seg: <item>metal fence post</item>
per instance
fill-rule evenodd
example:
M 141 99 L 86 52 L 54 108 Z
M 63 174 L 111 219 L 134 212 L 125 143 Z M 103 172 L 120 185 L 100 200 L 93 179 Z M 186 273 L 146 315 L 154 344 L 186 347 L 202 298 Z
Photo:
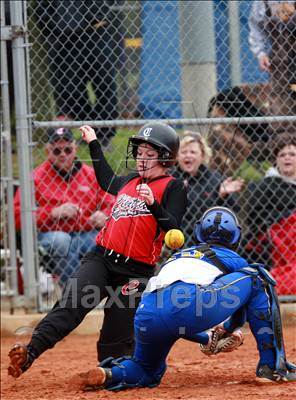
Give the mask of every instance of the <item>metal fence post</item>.
M 26 83 L 27 79 L 25 56 L 25 41 L 23 36 L 18 36 L 12 39 L 13 70 L 15 98 L 16 127 L 18 151 L 19 173 L 21 188 L 21 218 L 22 224 L 21 229 L 22 247 L 22 251 L 24 267 L 24 283 L 25 307 L 29 309 L 36 309 L 37 287 L 35 270 L 33 210 L 32 186 L 29 142 L 30 132 L 27 91 Z M 20 27 L 25 25 L 23 18 L 26 2 L 20 1 L 11 1 L 10 5 L 11 15 L 11 24 Z
M 240 27 L 239 28 L 240 23 L 239 14 L 239 2 L 235 1 L 229 1 L 229 36 L 230 52 L 231 74 L 231 82 L 232 86 L 236 86 L 241 84 L 241 70 L 240 49 L 240 35 L 239 31 Z
M 212 1 L 198 1 L 194 2 L 179 2 L 180 12 L 180 29 L 181 33 L 182 69 L 183 98 L 185 101 L 183 104 L 183 116 L 188 117 L 193 115 L 203 117 L 207 115 L 207 107 L 209 99 L 215 94 L 216 90 L 215 42 L 214 33 L 213 6 Z M 203 85 L 204 77 L 209 75 L 208 86 Z M 207 42 L 207 46 L 203 45 Z
M 6 269 L 9 270 L 9 290 L 8 294 L 12 301 L 11 308 L 13 309 L 15 304 L 17 292 L 17 273 L 16 250 L 15 227 L 13 207 L 13 180 L 12 163 L 11 140 L 11 128 L 9 99 L 8 76 L 7 48 L 5 39 L 1 39 L 1 79 L 2 101 L 3 123 L 1 134 L 3 141 L 5 156 L 5 176 L 7 191 L 7 205 L 6 209 L 8 237 L 7 236 L 9 251 L 9 267 Z M 1 26 L 5 26 L 5 19 L 4 2 L 1 2 Z

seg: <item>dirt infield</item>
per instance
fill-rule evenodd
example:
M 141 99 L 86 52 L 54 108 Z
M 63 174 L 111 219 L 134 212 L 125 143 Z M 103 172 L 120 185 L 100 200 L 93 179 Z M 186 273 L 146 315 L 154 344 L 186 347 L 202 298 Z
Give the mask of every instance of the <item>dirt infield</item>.
M 1 398 L 7 400 L 57 400 L 70 399 L 87 400 L 102 399 L 106 400 L 115 399 L 131 399 L 135 400 L 148 399 L 152 400 L 169 399 L 180 399 L 227 400 L 250 399 L 262 400 L 269 399 L 295 399 L 296 384 L 259 384 L 254 381 L 254 373 L 257 361 L 257 353 L 254 339 L 247 329 L 245 335 L 245 344 L 238 350 L 229 354 L 222 354 L 209 358 L 203 355 L 194 343 L 179 341 L 170 353 L 168 361 L 168 370 L 160 386 L 153 389 L 136 389 L 115 393 L 106 391 L 88 392 L 76 392 L 67 384 L 68 378 L 78 371 L 83 371 L 93 367 L 96 363 L 95 344 L 97 336 L 70 336 L 60 343 L 53 349 L 42 355 L 24 375 L 16 380 L 7 376 L 6 370 L 8 361 L 7 354 L 8 350 L 15 340 L 11 337 L 2 339 L 1 364 Z M 296 361 L 296 353 L 295 330 L 293 326 L 285 327 L 285 335 L 286 347 L 289 360 Z

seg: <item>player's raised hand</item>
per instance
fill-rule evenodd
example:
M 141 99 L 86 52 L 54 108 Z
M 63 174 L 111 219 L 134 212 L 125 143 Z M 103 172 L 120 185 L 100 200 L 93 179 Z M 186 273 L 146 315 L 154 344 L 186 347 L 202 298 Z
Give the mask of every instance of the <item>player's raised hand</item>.
M 79 128 L 79 129 L 82 135 L 82 139 L 88 143 L 88 144 L 94 140 L 96 140 L 97 139 L 96 134 L 93 128 L 88 125 L 85 125 Z

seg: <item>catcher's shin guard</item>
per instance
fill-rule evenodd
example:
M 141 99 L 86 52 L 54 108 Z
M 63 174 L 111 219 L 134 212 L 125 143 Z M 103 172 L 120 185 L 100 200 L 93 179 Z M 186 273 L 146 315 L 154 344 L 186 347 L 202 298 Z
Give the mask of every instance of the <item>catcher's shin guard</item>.
M 37 357 L 34 353 L 34 351 L 30 345 L 27 346 L 23 344 L 18 343 L 13 346 L 8 355 L 10 359 L 10 364 L 8 368 L 8 374 L 15 378 L 19 377 L 22 374 L 31 366 L 33 362 Z
M 104 369 L 106 372 L 110 371 L 104 384 L 104 388 L 110 391 L 120 391 L 126 389 L 145 387 L 150 387 L 150 388 L 158 386 L 166 370 L 166 364 L 162 365 L 159 369 L 152 374 L 152 376 L 146 373 L 140 362 L 132 357 L 125 356 L 115 359 L 110 357 L 102 361 L 99 365 L 99 367 Z M 121 372 L 121 379 L 116 381 L 112 377 L 112 367 L 118 367 Z
M 203 353 L 209 356 L 217 354 L 221 352 L 230 352 L 236 349 L 243 344 L 243 334 L 241 330 L 238 330 L 232 333 L 227 332 L 221 325 L 218 325 L 209 332 L 209 341 L 207 345 L 200 345 L 200 348 Z
M 279 302 L 275 288 L 276 282 L 270 274 L 264 267 L 264 265 L 258 264 L 253 264 L 249 267 L 255 267 L 259 276 L 264 283 L 267 292 L 269 296 L 271 320 L 273 339 L 273 344 L 276 356 L 275 365 L 275 369 L 271 371 L 270 367 L 258 364 L 256 375 L 260 378 L 265 378 L 274 381 L 295 381 L 296 365 L 293 364 L 287 361 L 286 356 L 283 337 L 282 326 Z M 274 379 L 271 379 L 273 375 Z
M 282 323 L 281 319 L 280 308 L 278 299 L 273 282 L 274 282 L 273 277 L 271 281 L 266 278 L 266 282 L 268 283 L 267 288 L 269 292 L 271 300 L 271 307 L 273 336 L 273 340 L 276 351 L 276 362 L 275 369 L 274 373 L 282 377 L 282 380 L 286 380 L 287 377 L 294 373 L 294 381 L 296 381 L 295 377 L 296 365 L 288 362 L 286 358 L 282 328 Z M 264 269 L 261 273 L 269 277 L 268 271 Z

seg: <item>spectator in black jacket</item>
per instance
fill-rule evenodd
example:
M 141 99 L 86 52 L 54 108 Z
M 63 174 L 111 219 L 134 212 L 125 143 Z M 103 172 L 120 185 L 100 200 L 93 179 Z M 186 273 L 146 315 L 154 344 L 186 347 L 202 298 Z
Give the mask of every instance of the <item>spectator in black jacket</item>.
M 186 240 L 185 245 L 190 246 L 194 244 L 192 240 L 193 232 L 192 220 L 199 218 L 208 208 L 215 206 L 222 205 L 233 209 L 239 212 L 235 193 L 240 191 L 243 187 L 244 183 L 242 179 L 234 179 L 230 177 L 225 179 L 217 172 L 212 171 L 207 165 L 211 156 L 211 151 L 204 138 L 199 133 L 188 131 L 184 131 L 185 135 L 181 141 L 178 156 L 178 165 L 173 174 L 175 177 L 183 179 L 187 187 L 188 193 L 188 201 L 187 210 L 182 221 L 182 227 L 185 233 Z
M 271 268 L 273 274 L 277 280 L 277 289 L 279 294 L 296 294 L 296 249 L 295 245 L 296 227 L 296 136 L 293 132 L 292 134 L 280 135 L 274 143 L 273 152 L 275 159 L 275 166 L 268 170 L 266 175 L 259 183 L 250 185 L 246 194 L 248 209 L 248 215 L 247 219 L 249 232 L 247 238 L 248 243 L 245 247 L 249 260 L 259 262 L 263 262 Z

